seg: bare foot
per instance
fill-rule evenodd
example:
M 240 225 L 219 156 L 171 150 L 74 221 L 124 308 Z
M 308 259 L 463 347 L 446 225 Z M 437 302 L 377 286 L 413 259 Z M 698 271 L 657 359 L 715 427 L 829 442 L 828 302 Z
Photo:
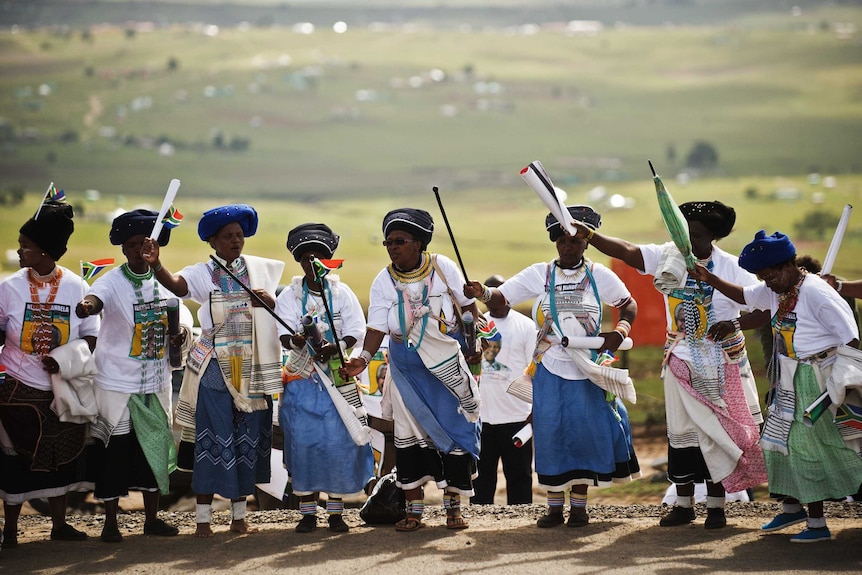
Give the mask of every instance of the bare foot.
M 239 520 L 234 520 L 231 522 L 230 531 L 243 534 L 247 534 L 254 533 L 258 532 L 258 528 L 248 525 L 244 518 Z
M 194 536 L 198 538 L 209 538 L 213 537 L 213 534 L 210 523 L 197 523 L 195 532 Z

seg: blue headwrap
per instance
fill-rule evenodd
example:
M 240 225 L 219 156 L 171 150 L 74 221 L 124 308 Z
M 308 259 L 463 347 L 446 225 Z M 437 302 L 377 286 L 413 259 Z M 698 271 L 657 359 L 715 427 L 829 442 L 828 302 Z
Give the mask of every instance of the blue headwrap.
M 152 231 L 156 221 L 158 214 L 154 211 L 143 209 L 136 209 L 117 216 L 113 221 L 109 235 L 109 239 L 112 245 L 122 245 L 132 237 L 138 235 L 149 236 Z M 160 233 L 158 239 L 159 246 L 166 246 L 169 241 L 171 230 L 165 226 Z
M 751 273 L 756 273 L 765 268 L 774 266 L 789 260 L 796 255 L 795 246 L 785 234 L 777 231 L 770 236 L 766 236 L 765 230 L 761 230 L 756 233 L 753 241 L 744 247 L 739 256 L 738 262 L 741 267 Z
M 220 229 L 226 225 L 235 222 L 240 224 L 244 237 L 251 237 L 256 233 L 258 222 L 258 215 L 254 208 L 246 204 L 232 204 L 211 209 L 204 213 L 198 225 L 198 234 L 202 241 L 206 241 L 217 233 Z

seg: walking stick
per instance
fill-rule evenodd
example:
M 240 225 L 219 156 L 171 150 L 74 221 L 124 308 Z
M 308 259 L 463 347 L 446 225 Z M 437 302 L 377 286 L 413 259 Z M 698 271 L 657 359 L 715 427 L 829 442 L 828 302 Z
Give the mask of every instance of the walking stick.
M 455 252 L 456 257 L 460 266 L 466 282 L 469 282 L 464 265 L 461 258 L 455 239 L 439 194 L 438 187 L 434 186 L 432 189 L 435 195 L 435 197 L 442 215 L 452 244 Z

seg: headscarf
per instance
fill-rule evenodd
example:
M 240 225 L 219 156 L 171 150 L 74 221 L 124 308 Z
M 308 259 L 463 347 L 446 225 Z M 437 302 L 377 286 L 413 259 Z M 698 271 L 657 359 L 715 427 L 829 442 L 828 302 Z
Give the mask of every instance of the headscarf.
M 407 232 L 421 242 L 425 247 L 429 244 L 432 238 L 434 229 L 433 217 L 426 211 L 420 209 L 408 208 L 401 208 L 388 212 L 384 218 L 382 228 L 384 237 L 388 236 L 391 231 L 400 230 Z
M 567 206 L 568 213 L 573 219 L 581 222 L 589 228 L 596 231 L 601 225 L 601 215 L 595 211 L 591 206 L 584 205 Z M 546 217 L 545 224 L 551 241 L 556 242 L 564 233 L 561 224 L 553 214 L 549 213 Z
M 739 266 L 751 273 L 756 273 L 765 268 L 772 267 L 787 261 L 796 255 L 795 247 L 791 240 L 784 234 L 778 231 L 769 236 L 765 235 L 765 230 L 761 230 L 756 233 L 753 241 L 744 247 L 738 259 Z
M 72 206 L 63 202 L 47 201 L 42 204 L 37 220 L 35 216 L 31 218 L 20 228 L 19 232 L 30 240 L 43 250 L 56 262 L 66 253 L 68 240 L 74 231 L 74 225 L 73 221 L 74 213 Z
M 302 255 L 310 251 L 319 251 L 327 259 L 332 257 L 339 244 L 340 237 L 331 230 L 325 223 L 305 223 L 294 228 L 288 233 L 286 246 L 297 262 L 301 260 Z
M 228 224 L 236 222 L 240 224 L 244 237 L 251 237 L 256 233 L 258 222 L 258 215 L 254 208 L 246 204 L 232 204 L 211 209 L 204 213 L 198 225 L 198 233 L 201 240 L 206 241 L 213 236 L 223 227 Z
M 717 200 L 711 202 L 688 202 L 680 205 L 679 208 L 686 220 L 690 222 L 695 221 L 702 223 L 717 240 L 725 237 L 730 234 L 734 226 L 736 217 L 734 209 Z
M 145 209 L 136 209 L 117 216 L 113 221 L 109 235 L 109 239 L 112 245 L 122 245 L 132 237 L 139 235 L 149 236 L 152 231 L 158 216 L 156 212 Z M 158 238 L 158 244 L 165 247 L 169 242 L 171 230 L 165 225 L 161 231 Z

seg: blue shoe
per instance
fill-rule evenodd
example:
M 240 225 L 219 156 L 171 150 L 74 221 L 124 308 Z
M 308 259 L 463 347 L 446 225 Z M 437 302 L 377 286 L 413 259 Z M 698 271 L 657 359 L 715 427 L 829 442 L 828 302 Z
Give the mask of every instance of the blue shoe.
M 827 527 L 821 528 L 807 528 L 797 535 L 790 538 L 790 541 L 794 543 L 808 543 L 831 540 L 831 533 Z
M 782 513 L 778 515 L 769 522 L 761 526 L 761 531 L 766 532 L 777 531 L 807 520 L 807 514 L 804 509 L 794 513 Z

